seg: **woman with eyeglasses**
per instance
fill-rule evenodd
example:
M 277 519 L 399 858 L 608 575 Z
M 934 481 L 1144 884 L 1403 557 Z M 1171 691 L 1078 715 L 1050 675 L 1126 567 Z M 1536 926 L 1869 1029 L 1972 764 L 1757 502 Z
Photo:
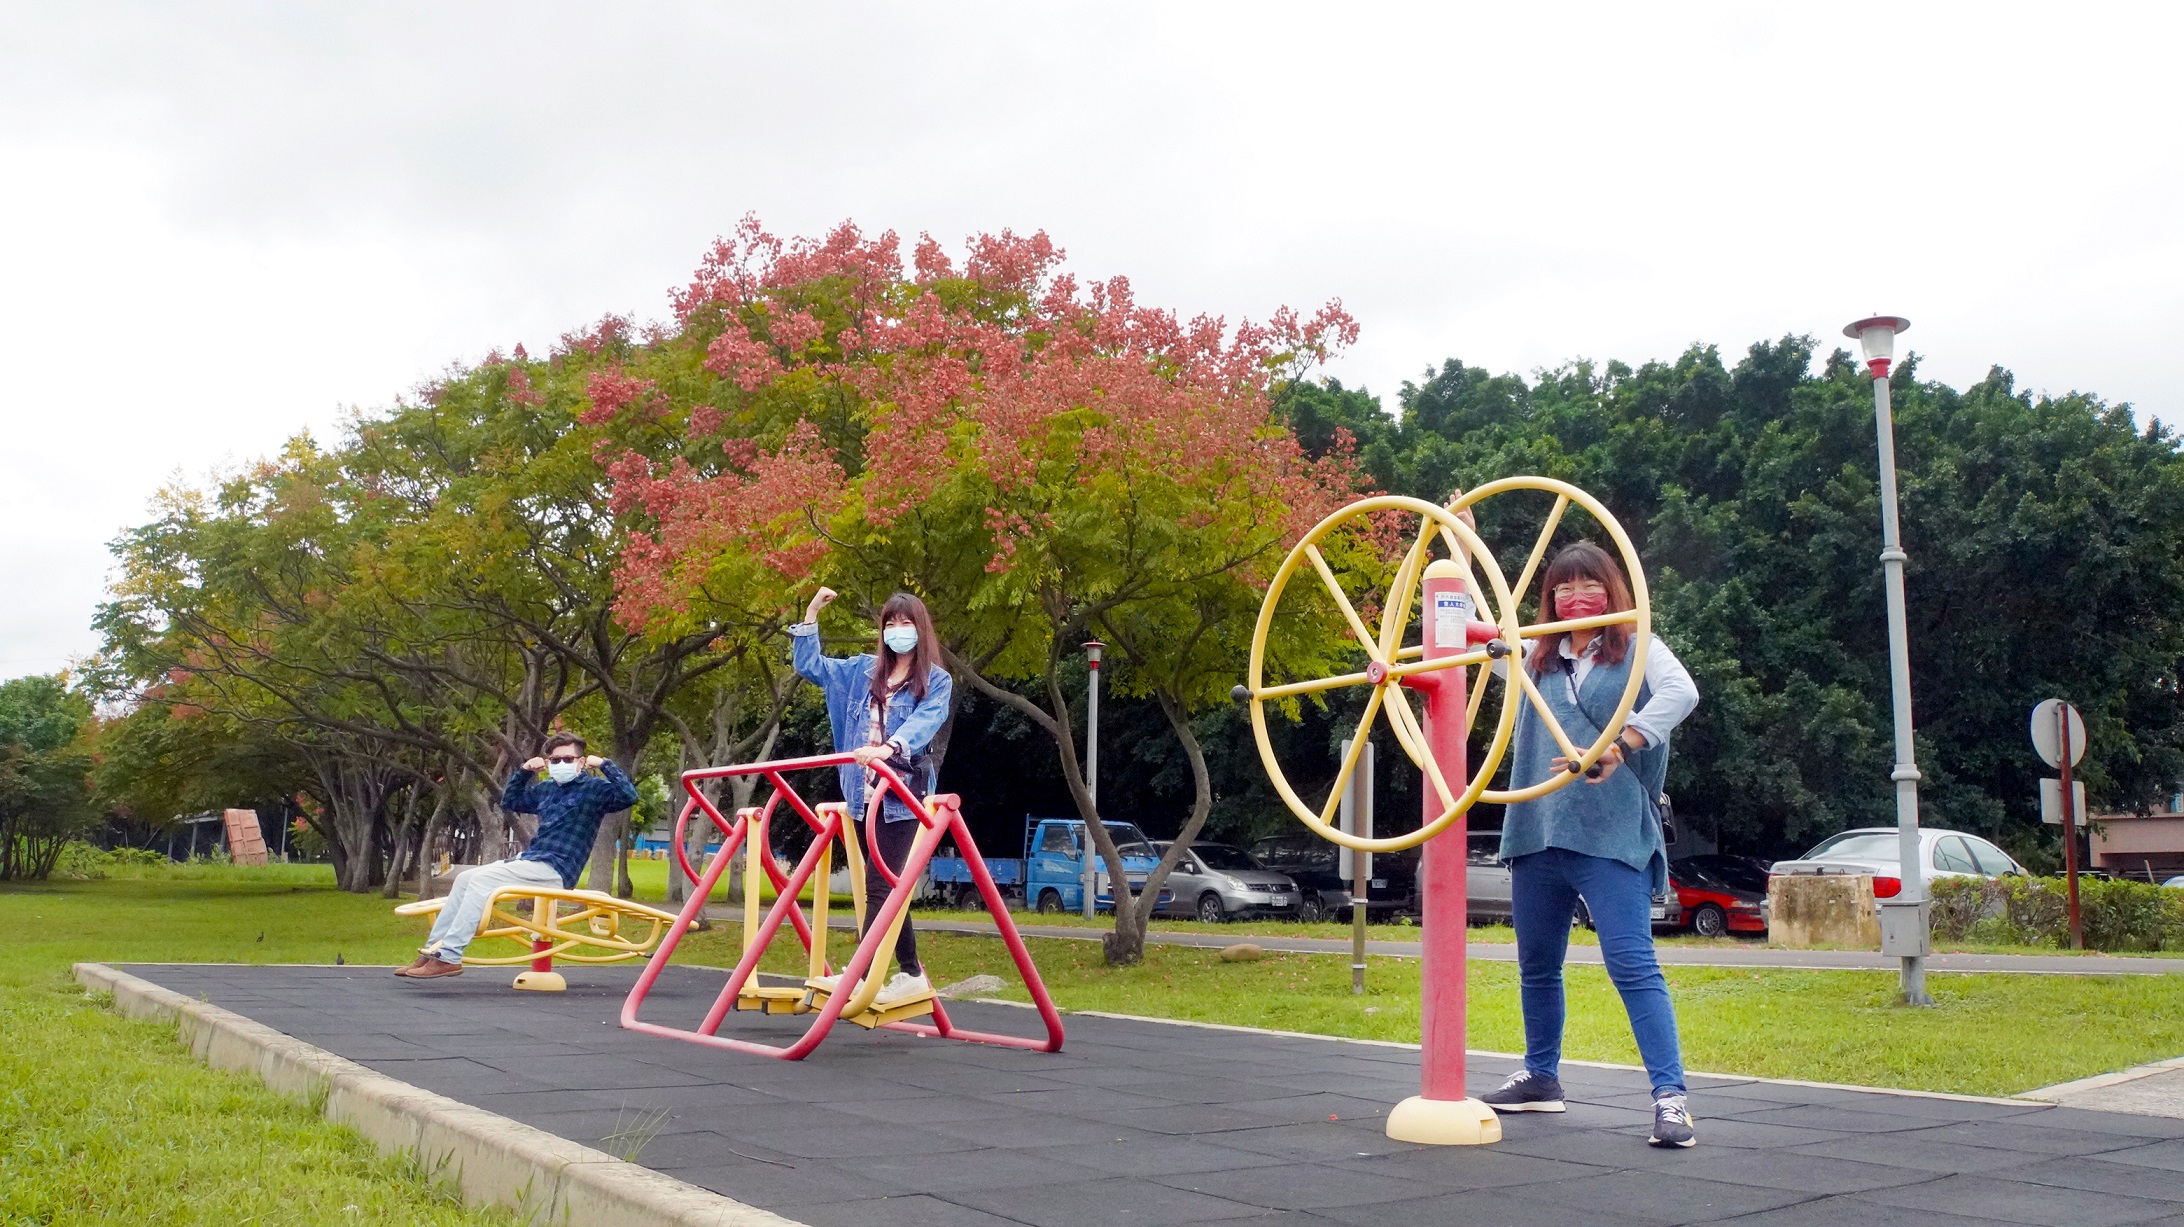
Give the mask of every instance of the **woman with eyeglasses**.
M 1634 712 L 1591 774 L 1542 797 L 1506 807 L 1500 857 L 1510 866 L 1526 1047 L 1525 1066 L 1482 1100 L 1500 1112 L 1566 1110 L 1558 1073 L 1565 1014 L 1563 968 L 1571 928 L 1581 899 L 1596 929 L 1607 972 L 1621 996 L 1654 1093 L 1653 1146 L 1694 1146 L 1673 1006 L 1653 948 L 1651 900 L 1668 889 L 1666 849 L 1659 807 L 1673 729 L 1691 713 L 1699 698 L 1691 677 L 1660 637 L 1652 636 Z M 1618 707 L 1633 666 L 1632 627 L 1625 623 L 1575 629 L 1529 641 L 1521 664 L 1573 744 L 1583 748 L 1596 740 Z M 1629 585 L 1615 558 L 1594 544 L 1578 541 L 1557 552 L 1541 581 L 1554 621 L 1582 620 L 1633 608 Z M 1512 790 L 1542 782 L 1571 765 L 1531 704 L 1525 703 L 1507 760 Z
M 880 608 L 878 641 L 873 652 L 847 657 L 826 656 L 821 649 L 816 618 L 838 595 L 832 588 L 821 587 L 808 604 L 803 622 L 791 626 L 793 668 L 823 690 L 836 752 L 852 753 L 856 761 L 838 768 L 841 787 L 862 849 L 877 847 L 891 872 L 902 869 L 920 825 L 919 816 L 894 791 L 884 788 L 876 765 L 883 762 L 922 797 L 933 788 L 937 765 L 931 749 L 950 714 L 953 678 L 939 662 L 939 643 L 926 605 L 913 594 L 897 592 Z M 932 991 L 918 955 L 914 929 L 906 915 L 896 942 L 895 957 L 901 970 L 885 983 L 874 1004 L 882 1008 Z M 871 857 L 866 858 L 866 927 L 874 921 L 890 888 Z M 830 993 L 839 989 L 839 975 L 817 982 Z M 867 837 L 867 826 L 876 823 L 873 840 Z

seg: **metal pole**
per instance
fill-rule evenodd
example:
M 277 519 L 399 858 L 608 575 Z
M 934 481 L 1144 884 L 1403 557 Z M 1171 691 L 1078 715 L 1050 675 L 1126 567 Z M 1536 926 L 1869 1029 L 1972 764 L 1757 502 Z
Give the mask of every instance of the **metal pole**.
M 1101 650 L 1103 645 L 1097 641 L 1086 643 L 1088 674 L 1087 737 L 1085 768 L 1087 787 L 1097 818 L 1098 808 L 1098 732 Z M 1095 865 L 1095 846 L 1089 826 L 1086 832 L 1082 879 L 1082 915 L 1087 921 L 1096 917 L 1095 903 L 1097 872 Z M 1117 891 L 1118 908 L 1121 894 Z
M 1353 995 L 1363 995 L 1365 988 L 1368 894 L 1372 854 L 1343 847 L 1340 851 L 1341 875 L 1349 880 L 1353 932 L 1352 951 Z M 1362 748 L 1357 766 L 1341 802 L 1341 830 L 1349 834 L 1371 836 L 1373 832 L 1374 746 L 1369 740 Z M 1352 741 L 1345 739 L 1341 753 L 1347 759 Z
M 2055 706 L 2059 728 L 2060 764 L 2060 809 L 2062 818 L 2066 868 L 2069 932 L 2073 949 L 2084 949 L 2078 882 L 2079 865 L 2076 824 L 2077 820 L 2072 769 L 2073 751 L 2070 735 L 2070 717 L 2072 709 L 2066 701 Z
M 1872 364 L 1884 543 L 1880 558 L 1884 569 L 1893 709 L 1895 764 L 1891 777 L 1896 788 L 1901 890 L 1894 904 L 1915 908 L 1923 915 L 1926 891 L 1920 846 L 1917 785 L 1921 777 L 1915 763 L 1903 563 L 1908 558 L 1900 543 L 1897 478 L 1888 368 L 1886 361 Z M 1923 954 L 1906 953 L 1901 956 L 1901 995 L 1905 1005 L 1933 1005 L 1925 986 Z

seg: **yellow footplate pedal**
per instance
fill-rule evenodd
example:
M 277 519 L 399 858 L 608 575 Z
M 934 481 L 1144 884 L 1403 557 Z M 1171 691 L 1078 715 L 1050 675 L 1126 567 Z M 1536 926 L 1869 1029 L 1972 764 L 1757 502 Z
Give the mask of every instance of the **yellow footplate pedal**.
M 913 1018 L 929 1016 L 933 1013 L 937 992 L 928 991 L 881 1007 L 876 1005 L 859 1014 L 844 1013 L 840 1020 L 871 1030 L 891 1023 Z M 830 995 L 825 989 L 817 986 L 810 986 L 800 991 L 809 994 L 808 1009 L 816 1010 L 824 1007 Z
M 806 990 L 800 986 L 760 986 L 746 985 L 738 994 L 735 1009 L 743 1011 L 762 1011 L 771 1014 L 803 1013 Z
M 928 992 L 884 1007 L 876 1007 L 844 1020 L 870 1030 L 887 1024 L 914 1018 L 929 1016 L 933 1013 L 935 994 Z

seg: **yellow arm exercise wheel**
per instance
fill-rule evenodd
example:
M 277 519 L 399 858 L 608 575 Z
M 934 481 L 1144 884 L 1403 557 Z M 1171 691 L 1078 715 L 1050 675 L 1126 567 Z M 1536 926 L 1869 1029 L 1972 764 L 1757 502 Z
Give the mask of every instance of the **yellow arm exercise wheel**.
M 1422 843 L 1443 831 L 1480 799 L 1499 804 L 1532 799 L 1566 786 L 1599 760 L 1620 733 L 1642 685 L 1650 638 L 1650 601 L 1642 569 L 1626 532 L 1598 500 L 1569 483 L 1542 477 L 1513 477 L 1482 485 L 1445 507 L 1415 498 L 1387 495 L 1360 500 L 1320 521 L 1290 551 L 1268 586 L 1254 631 L 1246 682 L 1237 692 L 1249 707 L 1254 736 L 1271 783 L 1293 813 L 1318 835 L 1358 851 L 1396 851 Z M 1564 630 L 1630 623 L 1635 641 L 1631 675 L 1613 716 L 1589 747 L 1575 747 L 1516 660 L 1515 644 Z M 1521 624 L 1518 612 L 1564 514 L 1573 502 L 1591 514 L 1613 539 L 1631 583 L 1634 608 L 1588 619 Z M 1287 780 L 1267 733 L 1265 704 L 1360 684 L 1375 688 L 1324 804 L 1316 810 L 1306 804 Z M 1489 746 L 1468 781 L 1448 781 L 1425 750 L 1423 731 L 1400 683 L 1407 676 L 1449 668 L 1477 667 L 1468 716 L 1475 722 L 1498 647 L 1511 662 Z M 1422 770 L 1443 808 L 1438 816 L 1409 834 L 1382 837 L 1345 834 L 1331 823 L 1377 716 L 1385 712 L 1395 741 Z M 1272 685 L 1265 683 L 1269 638 L 1290 580 L 1306 569 L 1314 573 L 1368 661 L 1364 670 Z M 1500 633 L 1494 644 L 1427 661 L 1422 646 L 1401 643 L 1437 541 L 1461 569 L 1472 599 Z M 1395 564 L 1383 591 L 1378 634 L 1368 628 L 1321 547 L 1339 543 L 1353 551 L 1367 541 L 1373 518 L 1418 516 L 1410 548 Z M 1493 497 L 1518 491 L 1545 491 L 1556 498 L 1513 589 L 1492 553 L 1458 513 Z M 1575 769 L 1523 788 L 1496 791 L 1487 787 L 1512 738 L 1521 700 L 1530 702 Z

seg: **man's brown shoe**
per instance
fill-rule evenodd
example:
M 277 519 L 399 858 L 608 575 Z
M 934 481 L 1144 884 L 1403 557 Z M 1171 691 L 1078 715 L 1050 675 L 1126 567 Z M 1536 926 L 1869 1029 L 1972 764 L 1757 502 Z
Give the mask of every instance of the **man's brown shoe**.
M 413 962 L 405 967 L 395 969 L 393 975 L 405 977 L 422 967 L 432 956 L 421 953 Z
M 417 967 L 402 970 L 395 974 L 408 978 L 425 979 L 457 976 L 463 972 L 462 964 L 444 961 L 434 956 L 424 956 Z

